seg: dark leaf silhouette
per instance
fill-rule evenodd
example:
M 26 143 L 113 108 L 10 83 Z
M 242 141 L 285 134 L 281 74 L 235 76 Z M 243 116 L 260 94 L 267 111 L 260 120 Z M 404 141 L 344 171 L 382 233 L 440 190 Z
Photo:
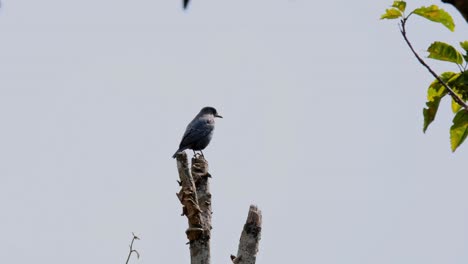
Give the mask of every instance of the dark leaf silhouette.
M 468 21 L 468 1 L 464 0 L 442 0 L 442 2 L 452 4 L 457 9 L 458 9 L 465 19 L 467 23 Z

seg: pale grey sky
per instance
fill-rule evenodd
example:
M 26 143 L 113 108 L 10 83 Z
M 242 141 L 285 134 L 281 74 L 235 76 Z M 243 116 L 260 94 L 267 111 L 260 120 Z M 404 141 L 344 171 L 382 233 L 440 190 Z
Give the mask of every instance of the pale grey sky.
M 258 263 L 381 264 L 464 264 L 468 262 L 467 142 L 454 154 L 450 152 L 448 131 L 452 117 L 448 100 L 442 103 L 439 115 L 426 134 L 422 134 L 422 114 L 427 86 L 433 79 L 413 58 L 400 36 L 395 22 L 377 20 L 391 1 L 326 1 L 282 0 L 236 1 L 194 0 L 187 13 L 181 10 L 181 1 L 61 0 L 4 0 L 0 15 L 0 206 L 0 258 L 4 264 L 49 263 L 53 264 L 124 263 L 132 231 L 142 237 L 135 245 L 143 257 L 130 263 L 188 263 L 189 257 L 185 234 L 187 223 L 175 194 L 178 190 L 176 164 L 172 158 L 186 125 L 204 105 L 215 106 L 225 118 L 218 121 L 213 141 L 205 153 L 210 163 L 214 215 L 212 237 L 213 263 L 228 263 L 230 254 L 235 252 L 249 204 L 256 203 L 263 211 L 264 223 Z M 441 40 L 454 44 L 467 38 L 468 26 L 452 6 L 443 5 L 454 17 L 458 28 L 455 33 L 415 17 L 408 25 L 409 37 L 422 55 L 432 40 Z M 429 61 L 438 72 L 454 68 L 447 64 Z M 434 3 L 442 5 L 439 1 L 410 2 L 408 8 Z

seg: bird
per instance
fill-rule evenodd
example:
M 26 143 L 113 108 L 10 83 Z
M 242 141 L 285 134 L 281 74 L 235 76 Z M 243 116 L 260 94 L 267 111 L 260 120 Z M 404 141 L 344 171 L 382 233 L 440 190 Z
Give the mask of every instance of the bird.
M 189 1 L 190 0 L 184 0 L 183 3 L 183 8 L 186 9 L 188 5 Z
M 212 138 L 215 125 L 215 118 L 222 118 L 214 107 L 207 106 L 201 109 L 200 111 L 195 117 L 188 125 L 183 136 L 178 149 L 171 158 L 176 158 L 177 153 L 181 152 L 187 149 L 191 149 L 195 152 L 196 151 L 200 151 L 202 156 L 204 156 L 202 150 L 205 149 L 210 142 Z

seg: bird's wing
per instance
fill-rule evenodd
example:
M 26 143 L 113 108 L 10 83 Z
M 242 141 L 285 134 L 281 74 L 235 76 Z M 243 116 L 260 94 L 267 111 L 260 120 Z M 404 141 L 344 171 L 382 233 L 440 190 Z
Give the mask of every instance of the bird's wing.
M 195 120 L 189 124 L 184 134 L 180 144 L 180 148 L 183 148 L 189 146 L 193 143 L 207 136 L 213 131 L 214 127 L 208 123 L 209 122 L 205 119 L 197 119 L 199 120 Z

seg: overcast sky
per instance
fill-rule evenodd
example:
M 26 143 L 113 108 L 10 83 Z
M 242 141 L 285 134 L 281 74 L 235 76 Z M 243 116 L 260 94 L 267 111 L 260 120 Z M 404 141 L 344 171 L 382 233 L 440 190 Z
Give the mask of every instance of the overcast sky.
M 125 263 L 132 231 L 142 238 L 134 244 L 142 256 L 130 263 L 189 263 L 189 254 L 185 232 L 187 223 L 175 194 L 178 190 L 176 164 L 172 157 L 187 124 L 203 106 L 215 106 L 224 119 L 219 119 L 212 143 L 204 153 L 210 165 L 213 206 L 212 263 L 228 263 L 230 253 L 236 253 L 239 237 L 250 203 L 256 204 L 262 209 L 264 222 L 258 263 L 383 264 L 464 264 L 468 262 L 468 176 L 467 172 L 468 142 L 454 154 L 450 151 L 449 132 L 452 116 L 448 99 L 442 102 L 440 112 L 426 134 L 422 132 L 422 110 L 431 76 L 412 56 L 399 34 L 396 21 L 379 21 L 379 17 L 392 1 L 218 0 L 193 0 L 187 12 L 182 10 L 180 1 L 64 0 L 3 0 L 0 15 L 0 256 L 1 263 L 18 264 L 30 263 L 71 264 L 96 263 Z M 417 17 L 412 17 L 408 25 L 409 37 L 421 55 L 432 41 L 441 40 L 455 45 L 468 36 L 468 26 L 455 9 L 438 1 L 412 1 L 408 8 L 437 3 L 451 13 L 457 25 L 455 33 Z M 456 70 L 453 65 L 427 60 L 437 71 Z

